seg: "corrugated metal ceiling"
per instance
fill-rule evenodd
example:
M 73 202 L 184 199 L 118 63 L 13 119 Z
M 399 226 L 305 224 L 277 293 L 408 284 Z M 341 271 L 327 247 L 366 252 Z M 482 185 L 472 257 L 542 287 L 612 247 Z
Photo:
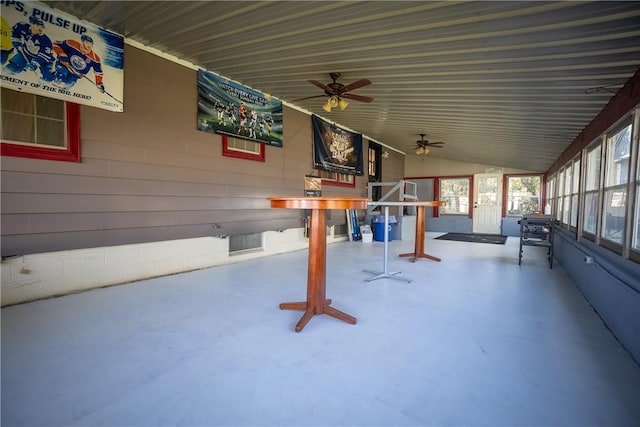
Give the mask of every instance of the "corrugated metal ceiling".
M 131 39 L 279 98 L 411 155 L 420 133 L 426 134 L 426 140 L 446 142 L 443 148 L 431 150 L 430 156 L 454 160 L 545 172 L 566 147 L 640 67 L 640 2 L 560 2 L 488 1 L 478 2 L 376 1 L 358 2 L 308 1 L 286 2 L 248 1 L 149 2 L 127 1 L 48 1 L 44 3 L 121 34 Z M 365 77 L 373 83 L 352 93 L 376 98 L 369 104 L 352 101 L 345 110 L 322 111 L 323 97 L 294 102 L 298 98 L 323 94 L 307 80 L 331 83 L 330 72 L 343 73 L 338 81 L 347 84 Z

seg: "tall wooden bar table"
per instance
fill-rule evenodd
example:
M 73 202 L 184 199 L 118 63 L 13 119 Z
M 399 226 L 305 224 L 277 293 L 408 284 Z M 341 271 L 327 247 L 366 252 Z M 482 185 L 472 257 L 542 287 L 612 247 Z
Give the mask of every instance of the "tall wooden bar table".
M 307 286 L 307 300 L 300 302 L 286 302 L 279 305 L 281 310 L 300 310 L 305 312 L 295 327 L 295 332 L 300 332 L 314 315 L 325 314 L 351 324 L 356 324 L 357 318 L 331 307 L 331 299 L 326 299 L 326 210 L 335 209 L 367 209 L 368 198 L 348 197 L 270 197 L 271 208 L 300 209 L 306 209 L 311 210 L 309 236 L 308 271 Z
M 412 257 L 414 262 L 421 258 L 425 258 L 440 262 L 441 259 L 432 255 L 426 254 L 424 251 L 424 244 L 425 222 L 426 218 L 425 211 L 425 207 L 436 207 L 443 206 L 446 202 L 438 201 L 417 201 L 413 202 L 398 202 L 405 206 L 413 206 L 417 207 L 416 226 L 414 248 L 414 252 L 400 254 L 399 257 Z

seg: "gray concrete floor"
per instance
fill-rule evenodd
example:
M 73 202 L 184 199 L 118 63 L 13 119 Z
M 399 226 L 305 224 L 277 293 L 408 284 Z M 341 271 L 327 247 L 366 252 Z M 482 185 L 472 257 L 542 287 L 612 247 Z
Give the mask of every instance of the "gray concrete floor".
M 620 345 L 557 262 L 549 270 L 544 248 L 526 247 L 522 266 L 517 265 L 518 239 L 510 237 L 505 245 L 432 240 L 436 234 L 427 233 L 426 252 L 443 258 L 441 263 L 423 259 L 414 264 L 396 254 L 412 251 L 412 241 L 391 241 L 389 269 L 415 281 L 409 283 L 387 278 L 365 283 L 370 274 L 362 270 L 382 270 L 383 243 L 342 242 L 328 246 L 327 296 L 333 299 L 333 306 L 358 318 L 358 324 L 350 325 L 326 316 L 315 316 L 300 334 L 292 331 L 302 312 L 278 310 L 279 302 L 305 300 L 307 250 L 45 300 L 2 309 L 2 420 L 2 426 L 553 426 L 640 426 L 640 367 Z

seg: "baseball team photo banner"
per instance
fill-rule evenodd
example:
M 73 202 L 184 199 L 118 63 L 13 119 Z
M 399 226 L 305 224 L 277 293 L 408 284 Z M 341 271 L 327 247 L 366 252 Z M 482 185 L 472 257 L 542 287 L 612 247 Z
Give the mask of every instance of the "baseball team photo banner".
M 363 175 L 362 140 L 362 134 L 351 132 L 338 127 L 319 118 L 318 116 L 312 115 L 313 139 L 314 151 L 314 168 L 327 171 L 352 175 Z
M 4 2 L 0 6 L 1 32 L 1 69 L 0 80 L 2 87 L 117 112 L 123 112 L 124 66 L 124 40 L 122 36 L 37 2 L 26 1 Z
M 276 98 L 221 77 L 205 70 L 198 70 L 198 106 L 197 129 L 205 132 L 223 134 L 234 137 L 279 147 L 283 146 L 282 102 Z

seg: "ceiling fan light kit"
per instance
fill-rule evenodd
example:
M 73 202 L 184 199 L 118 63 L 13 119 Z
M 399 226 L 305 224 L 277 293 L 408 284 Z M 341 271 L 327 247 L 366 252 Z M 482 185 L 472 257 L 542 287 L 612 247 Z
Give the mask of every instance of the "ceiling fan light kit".
M 349 103 L 346 99 L 348 99 L 361 102 L 370 103 L 375 99 L 371 97 L 348 93 L 351 91 L 364 86 L 370 85 L 372 83 L 367 79 L 361 79 L 347 85 L 335 81 L 340 77 L 340 73 L 329 73 L 333 83 L 325 84 L 315 80 L 309 80 L 310 83 L 318 87 L 324 91 L 324 94 L 315 96 L 307 97 L 294 100 L 293 102 L 300 101 L 312 98 L 329 96 L 328 100 L 322 106 L 323 110 L 327 112 L 331 112 L 333 108 L 339 107 L 342 110 L 346 109 Z
M 339 97 L 334 95 L 334 96 L 329 97 L 325 104 L 324 104 L 322 108 L 327 112 L 331 112 L 333 108 L 339 107 L 343 111 L 349 104 L 347 101 Z
M 441 148 L 444 146 L 444 142 L 430 142 L 424 139 L 425 134 L 419 134 L 421 139 L 416 141 L 415 153 L 418 155 L 427 155 L 430 151 L 429 147 L 436 148 Z

